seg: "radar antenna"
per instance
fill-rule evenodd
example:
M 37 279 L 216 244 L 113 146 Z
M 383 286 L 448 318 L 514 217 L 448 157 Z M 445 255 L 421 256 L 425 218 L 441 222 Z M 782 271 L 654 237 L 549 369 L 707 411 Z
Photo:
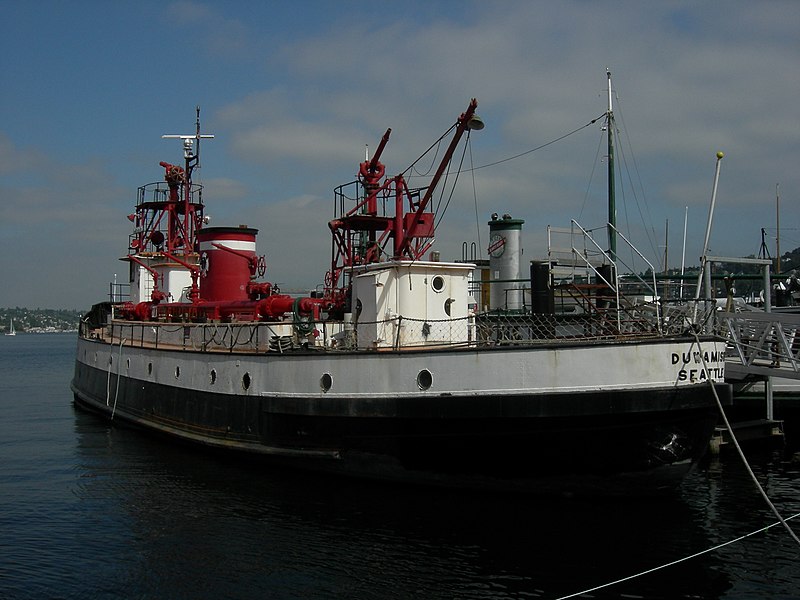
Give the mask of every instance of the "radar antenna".
M 191 180 L 191 172 L 196 167 L 200 167 L 200 139 L 214 139 L 214 134 L 201 134 L 200 121 L 200 106 L 196 106 L 196 133 L 187 135 L 181 134 L 170 134 L 162 135 L 162 139 L 179 139 L 183 140 L 184 156 L 186 163 L 186 169 L 187 177 Z M 192 149 L 196 140 L 196 152 Z

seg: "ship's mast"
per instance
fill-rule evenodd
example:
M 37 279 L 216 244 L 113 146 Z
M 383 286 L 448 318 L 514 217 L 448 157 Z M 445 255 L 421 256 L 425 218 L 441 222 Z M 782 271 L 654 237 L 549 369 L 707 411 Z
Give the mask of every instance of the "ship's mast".
M 162 139 L 181 139 L 183 143 L 185 168 L 183 177 L 177 176 L 181 188 L 183 206 L 174 214 L 170 213 L 170 218 L 174 220 L 174 230 L 179 231 L 182 254 L 186 258 L 194 249 L 194 238 L 200 223 L 195 221 L 203 215 L 196 215 L 191 201 L 192 185 L 192 173 L 194 168 L 199 166 L 200 152 L 200 139 L 213 139 L 214 135 L 200 133 L 200 107 L 196 106 L 196 130 L 194 134 L 170 134 L 162 135 Z M 169 252 L 174 252 L 178 249 L 172 246 L 172 239 L 170 239 L 167 247 Z M 161 163 L 166 168 L 170 166 L 165 163 Z
M 612 98 L 612 79 L 610 70 L 607 70 L 608 98 L 606 120 L 608 147 L 608 232 L 609 254 L 612 260 L 616 260 L 617 241 L 616 236 L 616 218 L 615 195 L 614 164 L 613 133 L 614 126 Z
M 779 184 L 776 182 L 776 250 L 775 271 L 776 275 L 779 275 L 781 271 L 781 261 L 780 238 L 780 203 Z

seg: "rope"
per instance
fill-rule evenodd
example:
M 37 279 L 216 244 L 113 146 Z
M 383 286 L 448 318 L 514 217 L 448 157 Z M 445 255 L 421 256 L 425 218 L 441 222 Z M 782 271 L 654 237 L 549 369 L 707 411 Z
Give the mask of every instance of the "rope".
M 122 338 L 119 345 L 118 364 L 118 368 L 116 385 L 114 403 L 110 420 L 113 420 L 115 414 L 118 396 L 119 386 L 121 376 L 120 372 L 121 368 L 121 361 L 122 347 L 126 339 Z M 109 379 L 111 369 L 109 367 Z M 107 399 L 107 406 L 108 404 L 108 397 Z
M 771 501 L 752 470 L 737 440 L 712 381 L 709 376 L 708 381 L 713 393 L 718 408 L 735 447 L 747 471 L 763 498 L 779 521 L 784 527 L 795 542 L 800 546 L 800 539 L 789 526 Z M 708 372 L 708 366 L 703 355 L 698 335 L 695 331 L 693 334 L 698 346 L 698 351 L 703 364 L 704 369 Z
M 747 471 L 764 499 L 778 520 L 772 524 L 739 537 L 665 564 L 588 589 L 582 591 L 557 598 L 556 600 L 564 600 L 576 597 L 643 576 L 651 573 L 695 558 L 704 554 L 709 553 L 780 525 L 784 527 L 794 541 L 800 545 L 800 539 L 789 526 L 787 521 L 800 517 L 800 512 L 786 518 L 782 517 L 767 495 L 751 468 L 733 432 L 724 409 L 715 388 L 713 380 L 709 377 L 708 382 L 712 390 L 717 406 L 737 451 Z M 704 369 L 708 372 L 708 366 L 704 358 L 698 334 L 693 332 Z
M 754 535 L 764 532 L 789 520 L 800 517 L 800 512 L 787 518 L 743 535 L 739 537 L 676 560 L 620 579 L 575 593 L 560 597 L 555 600 L 565 600 L 593 592 L 597 590 L 630 580 L 696 558 L 700 556 L 720 549 L 724 547 L 738 542 Z

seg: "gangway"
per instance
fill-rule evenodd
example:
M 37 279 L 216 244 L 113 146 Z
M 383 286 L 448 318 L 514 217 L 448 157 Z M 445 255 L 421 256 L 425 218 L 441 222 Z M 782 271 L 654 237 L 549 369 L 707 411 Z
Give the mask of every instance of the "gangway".
M 745 312 L 718 312 L 719 322 L 725 324 L 732 352 L 727 356 L 726 372 L 730 375 L 740 378 L 750 375 L 773 376 L 800 380 L 800 314 L 794 313 L 749 311 Z
M 773 378 L 800 379 L 800 314 L 780 312 L 773 312 L 771 304 L 771 284 L 769 270 L 772 261 L 767 259 L 716 257 L 711 256 L 706 259 L 707 263 L 721 262 L 757 265 L 761 267 L 764 287 L 764 310 L 750 307 L 734 311 L 729 303 L 725 310 L 717 311 L 716 318 L 719 333 L 728 339 L 728 350 L 726 354 L 726 381 L 734 384 L 749 381 L 763 381 L 765 397 L 765 418 L 731 424 L 738 439 L 783 437 L 782 422 L 775 420 L 773 392 Z M 712 450 L 717 450 L 732 433 L 719 426 L 712 442 Z M 703 272 L 706 292 L 710 297 L 711 284 L 710 267 Z

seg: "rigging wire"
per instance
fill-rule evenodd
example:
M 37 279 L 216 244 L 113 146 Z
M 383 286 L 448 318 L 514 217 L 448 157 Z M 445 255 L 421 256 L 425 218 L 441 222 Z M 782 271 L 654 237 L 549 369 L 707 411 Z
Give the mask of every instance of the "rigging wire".
M 653 255 L 659 258 L 660 254 L 657 249 L 655 240 L 652 234 L 653 222 L 652 214 L 650 213 L 643 185 L 642 183 L 630 138 L 626 134 L 626 138 L 630 153 L 633 166 L 633 170 L 629 167 L 627 156 L 624 145 L 620 142 L 619 149 L 622 156 L 622 160 L 626 167 L 625 171 L 638 211 L 644 231 L 650 244 Z M 635 172 L 641 194 L 650 223 L 649 227 L 642 211 L 642 207 L 637 194 L 637 187 L 634 183 L 631 177 L 632 171 Z M 624 116 L 621 109 L 621 103 L 618 96 L 617 99 L 620 116 L 623 126 L 623 130 L 627 131 L 624 121 Z M 618 140 L 622 137 L 617 128 Z M 626 209 L 626 218 L 627 216 L 627 203 L 625 203 Z M 621 186 L 624 197 L 624 187 Z M 620 175 L 622 175 L 621 167 L 620 169 Z M 630 224 L 628 224 L 629 230 L 630 233 Z
M 578 221 L 582 218 L 589 196 L 591 187 L 595 172 L 596 166 L 599 162 L 599 158 L 604 137 L 602 131 L 598 139 L 598 145 L 596 150 L 595 157 L 590 174 L 582 206 L 578 216 Z
M 476 167 L 472 165 L 472 158 L 470 161 L 471 165 L 469 171 L 473 173 L 474 180 L 474 171 L 494 166 L 517 159 L 547 147 L 571 136 L 586 128 L 591 126 L 604 117 L 606 112 L 599 116 L 567 133 L 545 143 L 515 155 L 482 165 Z M 442 140 L 457 126 L 457 122 L 449 128 L 400 174 L 405 176 L 412 170 L 418 175 L 423 176 L 429 174 L 439 151 L 438 147 L 431 166 L 424 175 L 416 169 L 416 164 L 435 147 L 440 146 Z M 463 154 L 458 170 L 455 171 L 456 176 L 466 171 L 461 168 L 463 164 L 464 156 Z M 443 192 L 442 192 L 435 212 L 437 212 L 442 200 Z M 445 177 L 449 176 L 451 170 L 447 169 Z M 453 192 L 451 191 L 451 197 L 446 203 L 445 210 L 450 201 Z M 469 137 L 469 131 L 467 133 Z
M 628 202 L 626 201 L 625 186 L 620 185 L 619 190 L 622 197 L 622 203 L 626 226 L 626 231 L 630 237 L 632 229 L 631 227 L 628 211 Z M 622 158 L 621 162 L 616 162 L 618 181 L 623 181 L 623 176 L 622 163 L 626 165 L 627 172 L 627 163 L 625 159 L 625 154 L 621 144 L 617 148 Z M 608 127 L 614 127 L 614 131 L 618 139 L 622 138 L 619 128 L 616 127 L 616 122 L 613 118 L 609 120 Z M 636 265 L 636 258 L 633 247 L 629 245 L 631 259 L 631 268 L 635 273 Z
M 448 170 L 444 173 L 444 179 L 439 187 L 439 196 L 436 200 L 436 208 L 434 208 L 432 212 L 435 215 L 439 214 L 439 208 L 442 204 L 442 199 L 447 188 L 447 180 L 450 179 L 450 169 L 446 169 Z M 455 172 L 456 179 L 458 179 L 458 171 Z M 440 223 L 441 219 L 439 220 L 434 227 Z M 455 187 L 455 183 L 453 183 L 453 187 Z M 450 202 L 448 199 L 448 204 Z
M 475 167 L 471 170 L 477 170 L 490 167 L 516 159 L 542 149 L 546 147 L 562 140 L 594 124 L 605 116 L 606 112 L 587 123 L 559 137 L 534 148 L 512 156 L 493 162 Z
M 431 150 L 432 146 L 411 165 L 407 170 L 413 170 L 415 176 L 424 177 L 430 175 L 431 172 L 436 164 L 436 160 L 438 156 L 441 149 L 441 144 L 445 136 L 443 136 L 435 143 L 436 147 L 436 151 L 433 156 L 430 164 L 427 169 L 424 173 L 420 171 L 416 168 L 416 164 Z
M 478 251 L 479 253 L 478 258 L 482 258 L 481 227 L 479 219 L 479 215 L 477 193 L 472 152 L 471 145 L 471 141 L 468 134 L 467 143 L 469 150 L 470 170 L 472 178 L 472 184 L 474 203 L 475 210 L 476 226 L 478 245 Z M 464 258 L 466 261 L 466 255 Z
M 492 162 L 474 167 L 470 146 L 470 168 L 467 170 L 473 174 L 473 192 L 476 210 L 476 224 L 480 229 L 477 204 L 477 197 L 474 178 L 474 172 L 478 170 L 491 167 L 523 157 L 561 141 L 596 123 L 608 115 L 606 111 L 583 125 L 545 143 L 520 153 Z M 457 126 L 457 122 L 449 128 L 400 174 L 405 176 L 412 171 L 418 176 L 424 176 L 429 174 L 438 156 L 442 140 Z M 628 180 L 634 193 L 642 222 L 653 252 L 655 256 L 659 256 L 654 244 L 650 229 L 646 225 L 631 177 L 626 156 L 624 149 L 620 146 L 623 160 L 628 174 Z M 437 149 L 430 166 L 424 174 L 415 167 L 435 146 Z M 595 162 L 593 166 L 580 214 L 582 215 L 589 197 L 589 191 L 594 174 L 602 141 L 601 135 L 596 154 Z M 455 186 L 455 182 L 436 225 L 439 225 L 452 198 Z M 626 220 L 629 233 L 631 229 L 627 211 L 627 204 L 624 200 L 625 193 L 623 187 L 622 192 Z M 434 213 L 438 215 L 444 196 L 444 188 L 439 197 Z M 463 153 L 458 169 L 454 172 L 456 176 L 464 172 L 463 166 L 464 154 Z M 641 185 L 641 179 L 638 174 L 638 166 L 631 150 L 633 164 Z M 445 188 L 447 179 L 451 172 L 448 168 L 445 174 Z M 627 143 L 630 147 L 630 139 Z M 620 175 L 622 174 L 620 166 Z
M 459 174 L 462 172 L 461 168 L 463 165 L 464 159 L 466 155 L 469 144 L 470 136 L 470 132 L 468 129 L 467 134 L 466 142 L 464 146 L 458 168 L 455 173 L 455 179 L 451 187 L 449 197 L 448 195 L 447 201 L 438 219 L 435 224 L 435 227 L 438 227 L 442 220 L 453 197 L 458 179 Z M 436 213 L 438 214 L 438 210 L 439 206 L 437 205 Z M 444 192 L 444 186 L 443 188 L 443 194 Z
M 654 221 L 650 212 L 650 206 L 647 200 L 646 190 L 642 180 L 631 141 L 630 136 L 626 135 L 626 140 L 627 140 L 636 177 L 638 184 L 638 189 L 641 190 L 642 198 L 651 223 Z M 624 120 L 624 113 L 622 109 L 622 103 L 619 97 L 617 97 L 617 104 L 619 108 L 620 120 L 622 121 L 623 129 L 627 132 L 628 130 Z M 632 189 L 635 189 L 632 182 L 631 183 Z
M 445 138 L 457 125 L 457 123 L 454 123 L 434 142 L 416 159 L 403 171 L 402 170 L 401 175 L 406 176 L 407 173 L 413 169 L 418 162 Z M 437 152 L 438 155 L 438 149 Z

